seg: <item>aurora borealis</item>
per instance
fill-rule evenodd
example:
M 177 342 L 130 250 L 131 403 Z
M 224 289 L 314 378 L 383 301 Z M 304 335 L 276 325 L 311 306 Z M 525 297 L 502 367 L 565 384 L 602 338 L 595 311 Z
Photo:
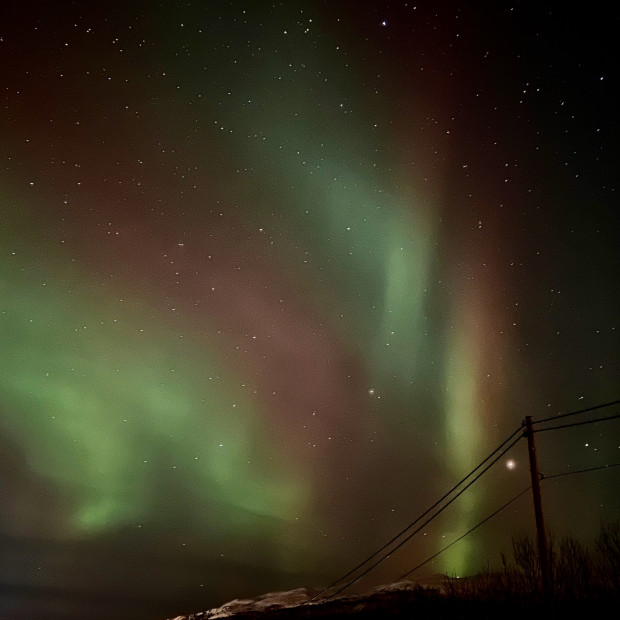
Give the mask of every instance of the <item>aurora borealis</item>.
M 0 286 L 0 620 L 122 617 L 152 620 L 271 590 L 325 585 L 372 552 L 444 493 L 519 425 L 525 415 L 549 416 L 618 398 L 618 135 L 614 35 L 608 9 L 553 7 L 549 3 L 282 1 L 76 2 L 7 2 L 0 7 L 2 96 Z M 389 581 L 464 531 L 528 484 L 525 446 L 516 446 L 513 468 L 498 466 L 421 537 L 382 567 L 377 580 Z M 544 489 L 550 527 L 588 537 L 605 521 L 619 518 L 618 470 L 562 480 Z M 547 474 L 620 461 L 618 421 L 540 435 L 540 459 Z M 516 532 L 533 527 L 530 504 L 523 500 L 502 520 L 460 543 L 435 562 L 430 572 L 468 573 L 479 569 Z

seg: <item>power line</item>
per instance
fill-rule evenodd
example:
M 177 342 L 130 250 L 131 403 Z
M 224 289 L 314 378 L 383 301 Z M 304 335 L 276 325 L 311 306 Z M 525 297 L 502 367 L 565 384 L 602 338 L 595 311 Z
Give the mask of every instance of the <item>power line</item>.
M 389 552 L 381 557 L 360 574 L 330 595 L 324 600 L 330 600 L 355 583 L 375 568 L 400 548 L 429 523 L 434 519 L 485 473 L 507 452 L 523 437 L 519 436 L 506 448 L 488 465 L 460 491 L 435 513 L 399 543 Z
M 539 420 L 533 420 L 532 424 L 537 424 L 566 417 L 572 416 L 585 413 L 619 404 L 620 404 L 620 399 L 616 400 L 575 411 L 546 418 Z
M 596 423 L 608 420 L 620 418 L 620 414 L 589 420 L 554 426 L 545 428 L 537 429 L 533 432 L 537 433 L 564 428 Z
M 461 540 L 470 534 L 485 523 L 498 514 L 514 502 L 531 489 L 531 485 L 530 485 L 499 508 L 462 535 L 443 548 L 439 551 L 398 578 L 398 582 L 404 579 L 412 573 L 431 561 L 442 553 Z
M 609 469 L 615 467 L 619 467 L 620 463 L 614 463 L 585 469 L 566 472 L 550 475 L 543 475 L 542 478 L 544 480 L 560 477 L 578 474 L 600 470 Z
M 515 431 L 466 476 L 429 508 L 375 552 L 344 575 L 306 601 L 302 605 L 308 604 L 316 600 L 352 575 L 407 533 L 417 523 L 436 508 L 521 431 L 522 427 Z M 409 534 L 390 551 L 384 554 L 376 561 L 356 577 L 325 598 L 324 600 L 330 600 L 362 578 L 401 547 L 443 511 L 476 481 L 526 434 L 522 433 L 487 466 L 462 489 L 414 531 Z M 538 420 L 532 421 L 532 424 L 538 424 L 567 417 L 586 413 L 619 404 L 619 399 L 580 410 Z M 620 418 L 620 414 L 603 418 L 556 426 L 535 430 L 539 432 L 587 424 L 613 419 Z M 481 525 L 523 494 L 523 492 L 451 544 L 455 543 Z
M 436 553 L 431 556 L 410 570 L 399 577 L 397 581 L 401 581 L 417 570 L 437 557 L 442 553 L 467 536 L 498 514 L 514 502 L 531 489 L 530 485 L 491 514 L 474 526 L 469 530 Z M 591 472 L 599 470 L 609 469 L 615 467 L 620 467 L 620 462 L 611 464 L 556 474 L 543 476 L 543 480 L 572 475 Z
M 343 581 L 352 575 L 379 554 L 391 545 L 440 504 L 479 469 L 497 452 L 503 448 L 514 436 L 521 432 L 521 428 L 518 428 L 508 437 L 479 464 L 475 468 L 431 506 L 385 544 L 344 575 L 303 603 L 303 605 L 308 604 L 314 601 Z M 347 585 L 344 589 L 356 581 L 356 580 Z M 365 574 L 364 572 L 358 579 Z M 330 596 L 327 600 L 335 595 Z M 340 589 L 336 594 L 340 592 Z

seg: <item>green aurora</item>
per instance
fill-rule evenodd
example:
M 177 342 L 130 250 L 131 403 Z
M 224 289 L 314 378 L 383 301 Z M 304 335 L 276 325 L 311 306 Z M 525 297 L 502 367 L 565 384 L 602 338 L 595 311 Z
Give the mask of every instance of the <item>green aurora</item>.
M 593 49 L 577 85 L 555 80 L 551 60 L 568 74 L 577 62 L 570 54 L 558 61 L 551 42 L 543 53 L 519 33 L 523 20 L 547 24 L 534 8 L 514 16 L 500 7 L 378 5 L 295 1 L 286 3 L 156 5 L 134 1 L 106 9 L 77 4 L 35 15 L 9 6 L 3 44 L 9 55 L 0 237 L 0 454 L 4 510 L 0 520 L 0 585 L 12 594 L 6 608 L 13 618 L 28 618 L 36 603 L 15 593 L 28 584 L 40 602 L 60 591 L 58 608 L 45 604 L 50 619 L 76 617 L 82 601 L 114 590 L 135 598 L 132 618 L 179 613 L 178 604 L 208 606 L 271 589 L 325 585 L 385 542 L 479 463 L 527 415 L 542 416 L 617 397 L 617 252 L 611 107 L 601 106 L 595 119 L 575 103 L 604 53 Z M 515 448 L 516 471 L 499 467 L 373 577 L 386 582 L 465 531 L 527 484 L 525 449 Z M 532 527 L 530 506 L 524 501 L 506 520 L 450 549 L 431 565 L 429 573 L 471 574 L 518 530 Z M 620 502 L 612 479 L 572 487 L 583 494 L 583 505 L 567 512 L 552 491 L 551 523 L 587 535 L 600 519 L 617 518 Z M 614 429 L 592 437 L 573 432 L 541 446 L 549 472 L 618 460 Z M 578 117 L 568 139 L 560 96 Z M 596 97 L 606 102 L 608 81 L 598 80 Z M 165 564 L 176 577 L 157 572 Z

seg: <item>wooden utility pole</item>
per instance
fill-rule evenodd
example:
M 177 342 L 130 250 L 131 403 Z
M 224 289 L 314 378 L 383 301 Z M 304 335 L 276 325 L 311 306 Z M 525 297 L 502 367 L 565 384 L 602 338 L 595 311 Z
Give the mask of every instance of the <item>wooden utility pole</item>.
M 533 428 L 532 427 L 532 416 L 526 416 L 525 421 L 531 478 L 531 484 L 533 496 L 538 545 L 539 561 L 542 580 L 543 597 L 549 602 L 551 601 L 551 574 L 548 547 L 545 526 L 543 516 L 540 483 L 541 476 L 538 470 Z

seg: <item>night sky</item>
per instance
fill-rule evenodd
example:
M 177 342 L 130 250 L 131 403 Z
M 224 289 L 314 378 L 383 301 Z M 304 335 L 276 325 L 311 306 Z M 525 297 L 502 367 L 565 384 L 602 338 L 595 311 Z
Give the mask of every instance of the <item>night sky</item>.
M 492 2 L 366 2 L 350 0 L 36 2 L 4 0 L 0 7 L 1 166 L 0 185 L 0 619 L 7 620 L 102 618 L 161 619 L 272 590 L 327 585 L 393 536 L 473 468 L 529 415 L 541 418 L 615 400 L 620 382 L 618 161 L 617 38 L 615 20 L 602 3 Z M 514 470 L 501 463 L 365 583 L 389 582 L 479 521 L 530 483 L 524 442 L 512 449 Z M 601 522 L 620 517 L 619 469 L 549 480 L 542 488 L 550 529 L 592 540 Z M 620 425 L 617 420 L 537 435 L 542 472 L 552 474 L 620 462 Z M 510 535 L 533 529 L 531 501 L 528 496 L 433 562 L 427 573 L 471 574 L 510 545 Z

